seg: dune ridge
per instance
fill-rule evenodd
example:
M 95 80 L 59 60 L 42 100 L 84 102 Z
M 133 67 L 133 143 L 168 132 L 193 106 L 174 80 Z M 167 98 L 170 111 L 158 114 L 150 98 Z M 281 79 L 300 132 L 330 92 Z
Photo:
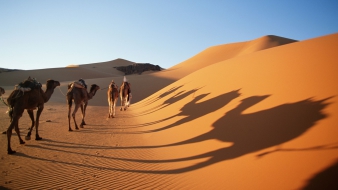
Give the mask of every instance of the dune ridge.
M 209 65 L 222 61 L 236 57 L 263 50 L 291 43 L 298 41 L 273 35 L 268 35 L 250 41 L 235 43 L 221 45 L 210 47 L 187 60 L 174 66 L 169 69 L 179 69 L 186 70 L 185 74 L 190 73 Z

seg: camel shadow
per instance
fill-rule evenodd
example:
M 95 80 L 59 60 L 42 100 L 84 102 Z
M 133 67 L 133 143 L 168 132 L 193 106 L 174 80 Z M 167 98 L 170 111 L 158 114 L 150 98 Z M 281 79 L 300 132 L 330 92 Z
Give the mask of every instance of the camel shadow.
M 319 121 L 328 116 L 322 110 L 330 104 L 325 102 L 332 97 L 316 101 L 311 98 L 292 103 L 283 104 L 272 108 L 252 113 L 244 114 L 242 112 L 270 96 L 269 94 L 264 96 L 253 96 L 242 100 L 240 104 L 235 108 L 229 111 L 222 117 L 213 123 L 213 128 L 211 131 L 184 141 L 165 145 L 155 146 L 133 147 L 123 147 L 126 148 L 157 148 L 175 146 L 201 142 L 208 140 L 214 139 L 225 142 L 233 142 L 232 146 L 223 148 L 198 155 L 178 159 L 160 160 L 146 160 L 142 161 L 136 160 L 127 160 L 130 161 L 156 163 L 162 162 L 164 163 L 186 161 L 203 158 L 208 158 L 207 160 L 193 165 L 172 170 L 148 171 L 150 173 L 159 173 L 172 174 L 186 172 L 199 169 L 219 162 L 240 157 L 250 153 L 256 152 L 267 148 L 277 146 L 296 138 L 302 135 Z M 326 147 L 317 147 L 316 150 L 326 149 Z M 147 171 L 138 171 L 142 173 Z
M 226 93 L 222 94 L 218 96 L 203 102 L 197 102 L 210 94 L 202 94 L 197 96 L 193 98 L 193 100 L 188 103 L 181 108 L 179 113 L 163 119 L 152 122 L 142 124 L 138 125 L 138 127 L 151 125 L 163 122 L 173 118 L 182 116 L 186 116 L 178 121 L 166 126 L 152 130 L 132 132 L 133 134 L 148 133 L 157 132 L 172 128 L 173 127 L 186 123 L 203 116 L 207 114 L 211 113 L 225 106 L 231 101 L 236 98 L 240 96 L 239 89 Z M 178 100 L 183 98 L 185 98 L 181 96 L 186 96 L 195 92 L 198 89 L 194 89 L 196 90 L 189 91 L 180 96 L 171 98 L 164 102 L 165 107 Z
M 169 95 L 173 93 L 177 90 L 181 88 L 182 87 L 184 86 L 182 85 L 180 86 L 174 87 L 163 93 L 156 97 L 154 97 L 144 102 L 144 104 L 149 105 Z
M 307 185 L 303 188 L 301 189 L 306 190 L 315 190 L 319 189 L 332 190 L 337 190 L 338 188 L 338 183 L 337 179 L 338 173 L 338 158 L 332 165 L 315 175 L 312 179 L 309 180 Z
M 160 105 L 156 106 L 145 111 L 141 114 L 135 116 L 141 116 L 150 114 L 158 111 L 168 106 L 185 98 L 194 93 L 200 89 L 201 89 L 200 87 L 199 89 L 195 89 L 191 90 L 184 92 L 186 91 L 181 91 L 179 92 L 175 95 L 166 100 Z M 170 91 L 170 93 L 172 93 L 177 90 L 175 88 L 174 91 Z M 164 98 L 162 97 L 160 96 L 160 98 Z

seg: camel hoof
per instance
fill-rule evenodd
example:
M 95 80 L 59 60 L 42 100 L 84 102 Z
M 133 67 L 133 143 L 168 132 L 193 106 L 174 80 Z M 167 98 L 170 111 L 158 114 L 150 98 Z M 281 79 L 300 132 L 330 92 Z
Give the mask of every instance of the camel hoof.
M 5 132 L 2 132 L 2 134 L 7 134 L 7 131 L 3 131 Z
M 20 144 L 25 144 L 25 142 L 21 140 L 20 139 Z
M 71 129 L 69 129 L 69 131 L 74 131 Z
M 25 136 L 25 140 L 31 140 L 31 137 L 29 136 Z
M 16 153 L 16 151 L 10 150 L 8 150 L 8 154 L 12 154 Z
M 37 135 L 35 139 L 36 140 L 42 140 L 42 138 L 41 137 Z

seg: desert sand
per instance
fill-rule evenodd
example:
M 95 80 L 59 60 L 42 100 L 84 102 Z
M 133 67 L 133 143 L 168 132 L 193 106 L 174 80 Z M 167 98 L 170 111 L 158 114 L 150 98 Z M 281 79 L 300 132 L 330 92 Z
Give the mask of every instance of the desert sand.
M 26 144 L 20 145 L 15 131 L 11 139 L 12 147 L 18 153 L 11 155 L 7 154 L 7 135 L 1 135 L 0 188 L 5 189 L 258 189 L 262 190 L 281 189 L 285 190 L 304 189 L 337 189 L 338 161 L 338 52 L 338 33 L 302 41 L 298 41 L 278 36 L 268 35 L 249 41 L 213 46 L 182 62 L 166 70 L 126 76 L 131 85 L 133 98 L 131 106 L 125 111 L 120 111 L 120 102 L 118 102 L 116 118 L 108 119 L 107 87 L 112 79 L 121 86 L 124 74 L 112 67 L 135 63 L 122 59 L 105 62 L 80 65 L 72 65 L 64 68 L 18 71 L 0 73 L 0 84 L 7 92 L 2 96 L 5 100 L 17 84 L 29 76 L 34 77 L 43 84 L 50 78 L 60 81 L 61 86 L 56 88 L 52 97 L 46 104 L 40 119 L 39 133 L 43 140 L 26 140 Z M 65 96 L 68 84 L 82 77 L 88 85 L 98 84 L 101 88 L 89 103 L 85 119 L 87 125 L 72 132 L 68 131 L 68 109 Z M 5 131 L 9 125 L 9 118 L 6 112 L 8 107 L 0 103 L 0 130 Z M 19 122 L 21 137 L 25 136 L 31 123 L 27 113 L 24 113 Z M 79 124 L 82 119 L 79 110 L 75 116 Z

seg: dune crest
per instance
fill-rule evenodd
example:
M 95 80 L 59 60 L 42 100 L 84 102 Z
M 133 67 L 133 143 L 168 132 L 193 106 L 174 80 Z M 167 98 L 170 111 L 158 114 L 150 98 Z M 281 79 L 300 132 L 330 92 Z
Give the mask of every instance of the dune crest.
M 205 50 L 186 60 L 168 69 L 179 70 L 184 75 L 191 73 L 200 69 L 221 61 L 227 60 L 235 57 L 244 55 L 271 48 L 295 42 L 298 42 L 295 40 L 286 38 L 273 35 L 268 35 L 250 41 L 226 44 L 210 47 Z
M 251 41 L 248 41 L 241 51 L 236 55 L 239 56 L 267 49 L 280 46 L 283 45 L 295 42 L 297 42 L 297 40 L 290 39 L 273 35 L 266 35 L 268 36 L 264 36 Z
M 72 68 L 79 67 L 79 65 L 71 64 L 69 65 L 67 65 L 66 68 Z

